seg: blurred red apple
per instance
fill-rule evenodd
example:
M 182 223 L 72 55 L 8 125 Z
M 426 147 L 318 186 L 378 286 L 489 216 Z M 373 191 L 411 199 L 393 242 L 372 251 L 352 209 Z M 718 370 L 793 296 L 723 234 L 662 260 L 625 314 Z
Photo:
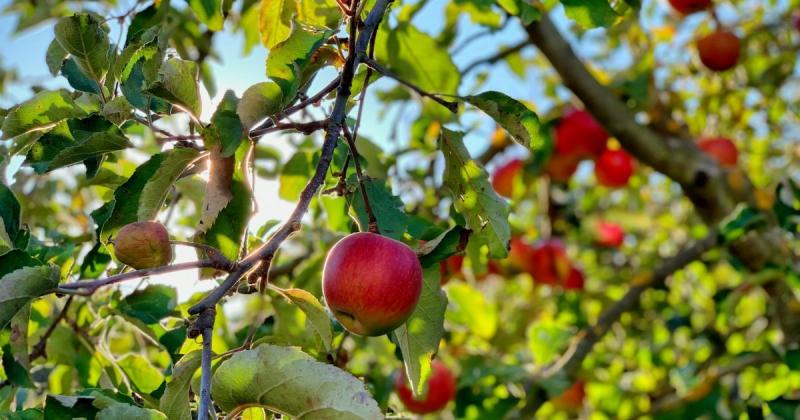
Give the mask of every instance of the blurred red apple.
M 572 290 L 584 290 L 585 278 L 583 272 L 579 269 L 575 267 L 572 267 L 568 276 L 564 281 L 563 286 L 565 289 Z
M 741 50 L 741 44 L 740 40 L 737 36 L 730 32 L 722 30 L 717 31 L 698 39 L 697 44 L 700 58 L 703 64 L 708 68 L 713 71 L 719 72 L 731 69 L 736 65 L 739 59 Z
M 596 223 L 596 236 L 595 240 L 598 245 L 611 248 L 619 248 L 624 241 L 625 232 L 621 226 L 615 223 L 600 221 Z
M 701 11 L 707 9 L 711 4 L 711 0 L 668 0 L 674 9 L 683 14 L 689 14 Z
M 530 272 L 530 263 L 532 256 L 533 247 L 519 236 L 513 236 L 510 241 L 510 246 L 508 258 L 508 262 L 511 267 L 517 270 L 526 272 Z
M 544 171 L 554 181 L 564 183 L 568 182 L 571 177 L 576 171 L 581 159 L 581 157 L 577 155 L 570 155 L 554 154 L 550 158 Z
M 507 198 L 511 198 L 513 194 L 515 179 L 521 171 L 523 166 L 523 160 L 515 159 L 497 168 L 492 179 L 492 185 L 494 189 L 498 194 Z
M 535 282 L 546 284 L 555 285 L 562 284 L 565 279 L 571 274 L 572 267 L 566 252 L 563 242 L 558 239 L 553 238 L 539 241 L 530 252 L 530 259 L 528 269 Z
M 554 406 L 562 410 L 578 410 L 583 404 L 584 399 L 586 395 L 585 390 L 585 383 L 581 380 L 576 380 L 570 387 L 557 397 L 551 400 Z
M 738 159 L 738 150 L 732 140 L 722 137 L 717 138 L 704 138 L 699 141 L 698 146 L 706 153 L 711 156 L 723 166 L 736 166 Z
M 323 292 L 326 303 L 337 320 L 350 332 L 360 335 L 375 336 L 384 334 L 396 328 L 405 322 L 414 310 L 420 295 L 422 286 L 422 269 L 415 253 L 404 243 L 373 233 L 361 232 L 349 235 L 335 244 L 328 254 L 324 265 L 322 279 Z
M 443 285 L 447 283 L 452 277 L 460 277 L 462 272 L 464 257 L 463 255 L 453 255 L 440 262 L 440 269 L 441 277 L 440 284 Z
M 799 31 L 800 31 L 800 10 L 795 10 L 793 14 L 792 15 L 792 22 L 794 27 Z
M 171 262 L 173 255 L 168 232 L 163 224 L 153 221 L 144 221 L 129 224 L 121 228 L 113 240 L 114 255 L 117 260 L 135 269 L 143 269 L 159 267 Z
M 599 155 L 605 148 L 609 135 L 605 130 L 593 117 L 590 113 L 580 110 L 573 110 L 561 119 L 555 129 L 555 155 L 570 155 L 582 157 L 593 157 Z
M 450 369 L 437 359 L 432 361 L 431 367 L 432 371 L 427 384 L 427 390 L 424 395 L 418 399 L 414 397 L 404 370 L 401 369 L 395 376 L 394 384 L 396 393 L 405 406 L 410 412 L 418 414 L 426 414 L 439 411 L 446 407 L 449 402 L 455 397 L 456 391 L 456 379 Z
M 605 150 L 595 162 L 595 174 L 599 183 L 608 187 L 621 187 L 627 185 L 630 178 L 634 171 L 634 161 L 632 157 L 622 150 Z

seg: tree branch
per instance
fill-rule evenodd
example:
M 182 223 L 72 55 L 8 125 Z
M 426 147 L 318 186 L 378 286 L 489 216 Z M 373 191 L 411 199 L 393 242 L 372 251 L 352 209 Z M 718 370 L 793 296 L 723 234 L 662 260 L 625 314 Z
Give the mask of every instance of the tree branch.
M 414 84 L 403 79 L 399 76 L 383 66 L 376 61 L 366 56 L 363 60 L 366 65 L 385 76 L 393 79 L 420 95 L 420 96 L 429 98 L 443 106 L 455 114 L 458 110 L 458 103 L 445 100 L 441 98 L 436 94 L 428 92 L 415 85 Z
M 341 80 L 341 76 L 338 76 L 316 94 L 303 100 L 295 105 L 286 108 L 281 114 L 281 118 L 290 116 L 311 104 L 319 101 L 327 95 L 335 90 L 339 85 Z M 254 139 L 262 136 L 267 133 L 269 129 L 275 125 L 275 121 L 271 118 L 266 120 L 261 124 L 250 131 L 249 136 Z
M 467 74 L 479 66 L 494 64 L 503 59 L 522 50 L 530 45 L 530 40 L 526 39 L 512 46 L 503 49 L 494 55 L 479 59 L 471 63 L 461 71 L 461 74 Z
M 89 281 L 78 281 L 70 283 L 66 283 L 53 290 L 48 291 L 46 294 L 52 293 L 63 294 L 80 295 L 87 296 L 92 294 L 99 288 L 129 280 L 167 273 L 199 268 L 213 268 L 226 271 L 230 271 L 234 267 L 222 265 L 219 261 L 209 259 L 169 265 L 147 269 L 136 270 L 108 277 L 104 279 Z
M 368 231 L 372 233 L 379 233 L 379 229 L 376 218 L 371 207 L 365 185 L 359 156 L 354 138 L 345 124 L 343 127 L 343 131 L 350 150 L 350 155 L 355 167 L 357 180 L 368 218 Z
M 29 362 L 32 362 L 40 357 L 45 356 L 46 342 L 58 325 L 65 317 L 69 308 L 73 302 L 74 296 L 69 296 L 61 310 L 48 328 L 33 348 L 29 356 Z

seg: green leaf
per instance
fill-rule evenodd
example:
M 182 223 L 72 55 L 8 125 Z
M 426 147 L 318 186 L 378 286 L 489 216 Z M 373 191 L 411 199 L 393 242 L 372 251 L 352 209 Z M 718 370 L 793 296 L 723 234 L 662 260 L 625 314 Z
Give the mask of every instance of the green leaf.
M 102 83 L 109 69 L 111 62 L 112 47 L 106 30 L 97 16 L 86 14 L 77 14 L 59 20 L 54 29 L 56 39 L 63 49 L 76 59 L 77 65 L 84 73 L 95 81 Z
M 235 260 L 239 258 L 245 239 L 247 226 L 253 212 L 252 203 L 253 192 L 250 188 L 249 176 L 250 172 L 249 154 L 253 144 L 248 141 L 240 144 L 235 156 L 220 158 L 218 148 L 212 149 L 212 168 L 206 188 L 203 206 L 203 211 L 194 241 L 213 246 L 229 259 Z M 203 277 L 212 275 L 212 270 L 203 271 Z M 201 256 L 206 255 L 199 250 Z
M 43 293 L 57 286 L 60 278 L 58 268 L 54 266 L 22 267 L 0 277 L 0 329 L 4 329 L 16 313 L 29 302 L 38 297 Z M 6 254 L 1 258 L 13 257 L 11 252 Z
M 148 394 L 158 389 L 164 381 L 164 377 L 160 370 L 155 367 L 144 357 L 138 354 L 127 354 L 116 362 L 138 391 Z
M 311 62 L 312 56 L 334 31 L 321 28 L 317 28 L 296 24 L 293 28 L 289 38 L 272 48 L 267 59 L 267 76 L 279 85 L 285 102 L 293 99 L 304 82 L 303 77 L 304 72 Z
M 243 139 L 244 128 L 240 119 L 236 111 L 239 101 L 234 92 L 229 90 L 225 94 L 212 117 L 211 122 L 203 131 L 203 136 L 206 148 L 211 149 L 215 145 L 220 145 L 221 149 L 221 157 L 229 157 L 233 155 Z
M 439 345 L 444 333 L 444 321 L 448 300 L 446 295 L 440 286 L 441 274 L 438 266 L 426 268 L 423 274 L 423 289 L 416 308 L 407 321 L 393 332 L 394 340 L 398 345 L 403 356 L 406 374 L 410 381 L 415 395 L 422 395 L 428 378 L 431 372 L 431 360 L 438 350 Z
M 535 154 L 550 150 L 544 142 L 549 141 L 549 136 L 541 134 L 541 128 L 538 116 L 522 103 L 500 92 L 492 91 L 487 91 L 474 96 L 468 96 L 464 99 L 487 114 L 511 135 L 512 139 Z
M 497 329 L 498 319 L 498 310 L 494 302 L 489 302 L 482 293 L 466 283 L 460 282 L 449 282 L 446 288 L 449 304 L 446 314 L 446 319 L 450 322 L 457 324 L 465 328 L 476 336 L 485 339 L 489 339 L 493 337 Z
M 118 96 L 105 103 L 101 112 L 101 115 L 113 123 L 119 126 L 132 117 L 133 113 L 133 107 L 124 96 Z
M 118 420 L 122 419 L 129 420 L 165 420 L 169 418 L 162 413 L 152 409 L 148 409 L 128 404 L 114 404 L 101 410 L 97 415 L 96 420 Z
M 50 72 L 53 76 L 57 76 L 68 53 L 67 51 L 63 49 L 56 39 L 53 39 L 49 45 L 46 54 L 46 61 L 48 68 Z
M 306 331 L 311 331 L 321 344 L 321 348 L 328 352 L 332 351 L 332 340 L 333 336 L 330 318 L 325 309 L 314 295 L 304 290 L 295 288 L 289 289 L 274 289 L 298 307 L 306 316 Z
M 15 412 L 7 411 L 0 411 L 0 418 L 7 420 L 45 420 L 44 415 L 44 410 L 37 408 L 33 408 L 29 409 L 20 410 Z
M 219 31 L 223 29 L 224 23 L 224 19 L 222 7 L 222 0 L 187 0 L 190 6 L 198 20 L 208 26 L 208 29 L 212 31 Z
M 264 344 L 253 349 L 236 353 L 217 367 L 212 379 L 213 399 L 225 412 L 244 404 L 259 404 L 271 407 L 287 416 L 314 419 L 344 418 L 353 419 L 374 419 L 383 418 L 382 412 L 361 381 L 345 371 L 328 364 L 318 362 L 298 349 Z
M 612 26 L 619 18 L 618 14 L 614 10 L 609 4 L 608 0 L 561 0 L 567 16 L 585 28 L 606 27 Z
M 456 211 L 464 216 L 467 228 L 473 231 L 473 239 L 488 246 L 489 257 L 500 259 L 507 257 L 507 245 L 510 239 L 510 228 L 508 222 L 509 207 L 507 202 L 497 195 L 490 184 L 488 173 L 475 161 L 471 158 L 462 140 L 464 134 L 443 129 L 440 142 L 440 146 L 445 158 L 444 184 L 450 192 Z
M 259 26 L 262 42 L 266 48 L 271 49 L 288 38 L 291 32 L 291 18 L 293 9 L 291 0 L 262 0 L 260 9 Z
M 198 65 L 193 61 L 173 58 L 164 62 L 159 70 L 157 78 L 151 85 L 147 87 L 147 92 L 159 97 L 179 106 L 197 117 L 201 114 L 201 104 L 198 81 Z
M 302 190 L 308 181 L 316 166 L 319 159 L 319 154 L 311 151 L 301 150 L 291 157 L 288 162 L 284 165 L 279 180 L 280 184 L 279 189 L 279 197 L 288 201 L 296 201 L 299 197 Z
M 540 10 L 525 0 L 497 0 L 497 3 L 507 12 L 511 15 L 519 17 L 524 25 L 528 25 L 537 20 L 542 16 Z
M 76 396 L 54 395 L 48 394 L 46 398 L 44 416 L 45 419 L 67 419 L 84 418 L 89 419 L 95 417 L 98 411 L 93 404 L 94 398 L 86 396 Z
M 177 293 L 175 289 L 171 287 L 163 285 L 151 285 L 143 289 L 135 291 L 123 299 L 120 303 L 119 309 L 123 313 L 127 315 L 138 319 L 147 324 L 154 324 L 171 314 L 177 305 Z
M 81 70 L 74 57 L 68 57 L 63 63 L 61 69 L 61 73 L 67 80 L 70 86 L 79 91 L 91 93 L 100 95 L 101 89 L 100 85 L 95 81 L 91 79 Z
M 56 155 L 46 168 L 48 172 L 53 170 L 71 165 L 112 152 L 125 149 L 132 146 L 128 139 L 123 135 L 111 132 L 99 132 L 91 135 L 84 141 L 78 145 L 65 149 Z
M 176 420 L 191 420 L 190 397 L 189 393 L 192 379 L 195 372 L 199 369 L 201 362 L 201 350 L 196 350 L 185 355 L 174 366 L 171 380 L 167 384 L 164 393 L 160 399 L 159 408 L 168 418 Z
M 275 114 L 282 110 L 284 103 L 284 99 L 281 88 L 277 83 L 270 81 L 258 83 L 250 87 L 244 92 L 242 97 L 237 106 L 237 113 L 245 129 L 249 131 L 255 124 L 267 117 Z
M 462 244 L 466 243 L 465 236 L 468 237 L 472 232 L 457 225 L 431 240 L 426 242 L 419 252 L 419 256 L 420 262 L 423 267 L 429 267 L 446 259 L 451 256 L 463 251 Z
M 544 319 L 531 324 L 527 330 L 528 346 L 533 355 L 534 362 L 539 366 L 543 366 L 552 362 L 557 359 L 569 341 L 574 336 L 574 332 L 555 320 L 549 319 Z
M 453 63 L 450 53 L 431 37 L 410 24 L 400 24 L 397 28 L 390 30 L 379 30 L 376 45 L 376 59 L 401 78 L 428 92 L 455 95 L 460 82 L 460 73 Z
M 402 200 L 394 195 L 385 181 L 364 177 L 364 187 L 381 234 L 398 240 L 402 240 L 407 224 L 407 217 Z M 355 218 L 363 231 L 367 230 L 369 221 L 360 188 L 354 174 L 348 181 L 350 193 L 349 193 Z
M 764 225 L 766 222 L 764 215 L 759 211 L 751 207 L 744 205 L 740 205 L 733 214 L 722 222 L 719 234 L 724 243 L 730 243 L 742 237 L 751 230 L 756 229 Z
M 150 220 L 154 219 L 161 207 L 170 189 L 178 177 L 199 154 L 196 149 L 179 147 L 152 156 L 148 161 L 137 167 L 132 176 L 114 191 L 114 201 L 104 204 L 102 214 L 93 212 L 92 215 L 99 228 L 98 237 L 104 242 L 121 227 L 132 222 Z
M 3 229 L 0 232 L 0 250 L 4 245 L 9 248 L 13 248 L 20 230 L 20 206 L 18 201 L 12 191 L 4 184 L 0 181 L 0 223 Z
M 8 139 L 30 131 L 48 126 L 68 118 L 77 118 L 87 116 L 86 112 L 75 102 L 66 90 L 44 91 L 37 94 L 32 98 L 22 103 L 10 111 L 3 121 L 2 126 L 3 135 L 2 139 Z

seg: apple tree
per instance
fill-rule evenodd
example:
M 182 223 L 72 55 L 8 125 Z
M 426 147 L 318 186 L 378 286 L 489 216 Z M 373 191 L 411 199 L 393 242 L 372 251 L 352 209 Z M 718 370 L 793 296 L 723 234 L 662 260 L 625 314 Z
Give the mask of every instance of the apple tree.
M 24 68 L 0 68 L 0 96 L 13 88 L 26 93 L 0 111 L 0 417 L 14 419 L 189 419 L 234 418 L 373 419 L 414 415 L 436 418 L 798 418 L 800 414 L 800 107 L 800 3 L 796 0 L 261 0 L 113 1 L 9 0 L 3 12 L 15 19 L 14 33 L 46 29 L 52 40 L 39 62 L 53 77 L 42 85 L 26 81 Z M 215 76 L 230 37 L 238 37 L 246 55 L 259 57 L 261 80 L 243 90 L 227 89 L 235 81 Z M 273 219 L 276 203 L 291 203 L 292 211 Z

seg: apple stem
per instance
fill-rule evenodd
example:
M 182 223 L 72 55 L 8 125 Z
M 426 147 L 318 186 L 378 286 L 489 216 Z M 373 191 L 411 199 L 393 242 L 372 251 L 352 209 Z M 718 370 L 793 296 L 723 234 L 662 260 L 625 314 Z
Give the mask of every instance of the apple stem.
M 355 138 L 345 123 L 343 126 L 343 132 L 348 144 L 350 151 L 350 155 L 355 166 L 357 180 L 368 218 L 368 232 L 379 234 L 378 224 L 369 200 L 368 194 L 364 183 L 364 179 L 361 167 L 359 154 L 355 142 Z

